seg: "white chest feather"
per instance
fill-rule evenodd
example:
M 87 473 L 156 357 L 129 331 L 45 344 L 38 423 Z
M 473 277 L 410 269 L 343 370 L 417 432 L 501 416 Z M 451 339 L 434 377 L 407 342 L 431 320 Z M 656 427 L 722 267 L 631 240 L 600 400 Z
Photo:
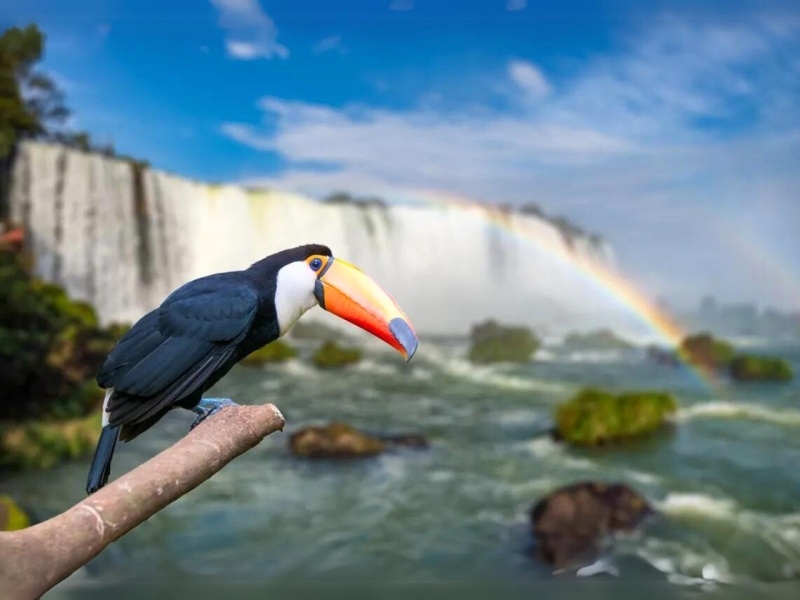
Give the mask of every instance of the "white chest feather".
M 285 266 L 278 271 L 275 299 L 275 304 L 281 336 L 287 333 L 293 324 L 307 311 L 318 304 L 314 294 L 314 288 L 316 280 L 316 275 L 305 262 L 295 262 Z

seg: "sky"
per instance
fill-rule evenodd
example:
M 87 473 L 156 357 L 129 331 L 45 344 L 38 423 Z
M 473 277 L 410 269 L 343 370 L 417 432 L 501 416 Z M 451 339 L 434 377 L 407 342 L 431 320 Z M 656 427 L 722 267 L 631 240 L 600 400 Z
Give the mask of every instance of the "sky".
M 337 190 L 399 201 L 414 199 L 418 190 L 434 190 L 492 203 L 537 203 L 548 213 L 562 215 L 609 240 L 623 270 L 651 294 L 677 305 L 692 304 L 709 292 L 725 302 L 747 301 L 800 311 L 800 6 L 795 2 L 680 1 L 442 0 L 105 0 L 0 0 L 0 26 L 37 22 L 49 37 L 43 66 L 63 88 L 73 112 L 71 125 L 167 171 L 202 180 L 276 187 L 320 197 Z

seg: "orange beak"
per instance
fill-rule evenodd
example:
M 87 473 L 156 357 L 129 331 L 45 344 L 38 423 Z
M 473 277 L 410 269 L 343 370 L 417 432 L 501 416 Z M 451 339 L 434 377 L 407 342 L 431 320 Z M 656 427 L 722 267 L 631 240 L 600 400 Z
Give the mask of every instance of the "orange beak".
M 315 295 L 322 308 L 359 327 L 385 342 L 400 352 L 408 362 L 413 356 L 418 346 L 418 338 L 409 320 L 391 296 L 374 281 L 356 267 L 340 259 L 330 258 L 318 276 L 315 286 Z

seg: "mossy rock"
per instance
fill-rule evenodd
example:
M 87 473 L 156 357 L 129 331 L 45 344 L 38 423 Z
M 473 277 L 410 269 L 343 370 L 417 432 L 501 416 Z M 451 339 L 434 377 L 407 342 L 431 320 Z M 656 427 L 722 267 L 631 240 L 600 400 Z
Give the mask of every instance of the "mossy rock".
M 617 395 L 597 389 L 589 388 L 583 390 L 570 400 L 556 408 L 555 416 L 557 436 L 569 443 L 584 446 L 593 446 L 620 441 L 640 436 L 660 428 L 669 416 L 677 411 L 677 403 L 670 394 L 656 391 L 642 391 L 628 392 Z
M 562 346 L 571 350 L 626 350 L 635 347 L 631 343 L 619 337 L 612 331 L 608 329 L 603 329 L 584 333 L 578 332 L 569 333 L 562 342 Z
M 740 381 L 788 381 L 793 379 L 794 375 L 793 371 L 789 363 L 784 359 L 777 357 L 750 355 L 740 355 L 733 360 L 730 366 L 730 374 L 733 379 Z
M 540 342 L 530 330 L 524 327 L 502 325 L 493 320 L 489 320 L 473 326 L 470 335 L 471 346 L 468 353 L 469 358 L 473 363 L 484 364 L 502 362 L 524 363 L 529 361 L 534 352 L 539 348 Z
M 381 453 L 386 449 L 386 445 L 382 440 L 368 435 L 347 424 L 335 422 L 325 426 L 302 428 L 290 437 L 290 450 L 296 455 L 309 458 L 353 458 L 374 456 Z
M 47 469 L 64 460 L 80 458 L 94 451 L 101 429 L 101 415 L 96 412 L 85 417 L 60 421 L 33 421 L 3 426 L 0 430 L 0 466 L 16 469 Z
M 31 525 L 30 519 L 27 515 L 9 495 L 0 495 L 0 531 L 12 531 L 24 529 Z
M 701 333 L 687 337 L 683 340 L 679 349 L 679 354 L 686 360 L 692 364 L 709 369 L 717 369 L 728 368 L 735 356 L 735 351 L 732 345 L 723 340 L 717 339 L 709 333 Z
M 247 366 L 259 366 L 264 364 L 285 362 L 298 356 L 298 351 L 281 340 L 276 340 L 255 351 L 240 361 L 240 364 Z
M 315 366 L 321 368 L 334 368 L 341 367 L 357 363 L 361 360 L 363 352 L 358 348 L 341 346 L 337 343 L 329 340 L 323 343 L 314 353 L 312 357 L 312 361 Z
M 331 326 L 315 321 L 308 321 L 298 320 L 292 327 L 289 332 L 289 336 L 295 339 L 302 340 L 324 341 L 337 339 L 342 337 L 343 333 Z

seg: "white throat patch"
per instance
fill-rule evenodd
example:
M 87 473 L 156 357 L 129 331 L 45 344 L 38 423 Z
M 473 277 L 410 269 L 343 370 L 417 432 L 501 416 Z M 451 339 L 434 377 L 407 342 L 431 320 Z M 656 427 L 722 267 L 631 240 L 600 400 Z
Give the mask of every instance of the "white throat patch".
M 279 270 L 276 283 L 275 306 L 281 336 L 285 335 L 296 321 L 307 311 L 318 304 L 314 292 L 316 280 L 316 275 L 304 260 L 288 264 Z

